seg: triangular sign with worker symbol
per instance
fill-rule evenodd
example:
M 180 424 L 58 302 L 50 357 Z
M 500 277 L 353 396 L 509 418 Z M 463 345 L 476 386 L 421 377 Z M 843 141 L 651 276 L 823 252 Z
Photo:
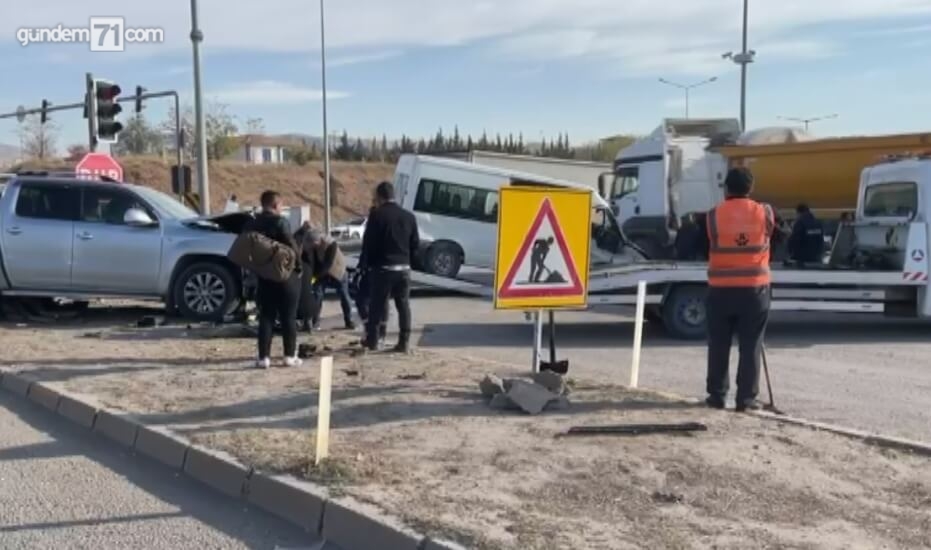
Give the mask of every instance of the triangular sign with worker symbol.
M 498 296 L 503 299 L 572 296 L 585 292 L 564 235 L 550 200 L 545 198 L 499 290 Z

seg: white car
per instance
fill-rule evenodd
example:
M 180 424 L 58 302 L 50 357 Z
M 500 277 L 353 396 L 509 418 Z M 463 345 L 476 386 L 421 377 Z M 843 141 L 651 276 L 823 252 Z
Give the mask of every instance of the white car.
M 365 232 L 366 218 L 356 218 L 342 225 L 336 226 L 331 229 L 331 237 L 343 240 L 361 240 Z

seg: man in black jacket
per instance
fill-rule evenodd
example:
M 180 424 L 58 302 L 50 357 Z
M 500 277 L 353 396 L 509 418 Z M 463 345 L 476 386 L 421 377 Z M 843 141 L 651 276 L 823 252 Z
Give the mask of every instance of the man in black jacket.
M 815 263 L 821 263 L 824 255 L 824 230 L 822 222 L 818 220 L 806 204 L 799 204 L 796 210 L 797 216 L 788 241 L 788 257 L 801 265 Z
M 257 368 L 267 369 L 270 365 L 271 345 L 276 318 L 281 326 L 285 357 L 285 366 L 293 367 L 300 366 L 301 361 L 297 356 L 297 333 L 296 318 L 300 295 L 301 262 L 298 261 L 289 281 L 279 282 L 259 278 L 258 284 L 257 301 L 259 312 L 258 353 Z M 281 214 L 281 197 L 276 191 L 265 191 L 260 198 L 262 210 L 245 228 L 243 232 L 256 232 L 293 249 L 299 258 L 301 254 L 301 247 L 297 244 L 310 224 L 306 224 L 293 236 L 289 223 Z
M 379 184 L 375 191 L 375 209 L 367 221 L 362 254 L 366 264 L 359 267 L 371 269 L 372 287 L 369 317 L 366 324 L 366 337 L 364 343 L 369 350 L 376 350 L 378 346 L 378 326 L 381 319 L 385 318 L 388 297 L 392 297 L 398 310 L 399 328 L 399 340 L 394 352 L 406 353 L 410 352 L 411 315 L 409 298 L 410 292 L 410 272 L 414 257 L 419 245 L 418 229 L 415 217 L 395 202 L 395 190 L 392 183 L 386 181 Z
M 371 310 L 371 303 L 373 284 L 372 270 L 366 267 L 367 261 L 364 248 L 360 254 L 357 264 L 358 277 L 357 282 L 358 286 L 355 300 L 357 309 L 364 326 L 367 324 Z M 380 342 L 385 340 L 387 331 L 387 325 L 389 314 L 387 305 L 383 309 L 384 317 L 378 321 L 378 336 Z M 367 219 L 370 219 L 376 208 L 373 199 L 373 204 L 369 210 Z

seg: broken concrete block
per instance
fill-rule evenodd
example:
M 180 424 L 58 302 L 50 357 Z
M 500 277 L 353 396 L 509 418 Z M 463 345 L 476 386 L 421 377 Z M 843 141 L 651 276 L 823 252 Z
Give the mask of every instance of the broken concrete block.
M 505 393 L 500 393 L 493 396 L 489 403 L 489 407 L 496 410 L 521 410 Z
M 568 392 L 565 390 L 567 390 L 564 378 L 560 375 L 551 371 L 542 371 L 533 375 L 533 382 L 542 386 L 551 392 L 557 395 L 563 395 Z
M 520 380 L 514 380 L 507 395 L 513 402 L 526 412 L 532 415 L 539 414 L 544 410 L 548 403 L 560 397 L 540 385 Z
M 496 375 L 486 375 L 479 384 L 480 391 L 485 398 L 492 398 L 497 395 L 505 392 L 504 382 Z

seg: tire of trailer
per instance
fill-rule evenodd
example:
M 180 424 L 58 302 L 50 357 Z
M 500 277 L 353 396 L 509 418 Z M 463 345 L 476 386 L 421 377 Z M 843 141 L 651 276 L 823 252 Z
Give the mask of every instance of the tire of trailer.
M 455 243 L 449 242 L 438 242 L 430 245 L 425 256 L 425 271 L 431 274 L 447 278 L 456 278 L 463 262 L 463 252 L 460 246 Z
M 235 278 L 228 268 L 217 263 L 203 261 L 194 263 L 183 270 L 175 280 L 172 292 L 174 306 L 182 318 L 204 322 L 218 322 L 235 310 L 240 303 L 238 286 Z
M 707 336 L 706 287 L 695 285 L 684 285 L 672 288 L 662 306 L 663 323 L 668 333 L 675 338 L 687 340 L 701 340 Z

